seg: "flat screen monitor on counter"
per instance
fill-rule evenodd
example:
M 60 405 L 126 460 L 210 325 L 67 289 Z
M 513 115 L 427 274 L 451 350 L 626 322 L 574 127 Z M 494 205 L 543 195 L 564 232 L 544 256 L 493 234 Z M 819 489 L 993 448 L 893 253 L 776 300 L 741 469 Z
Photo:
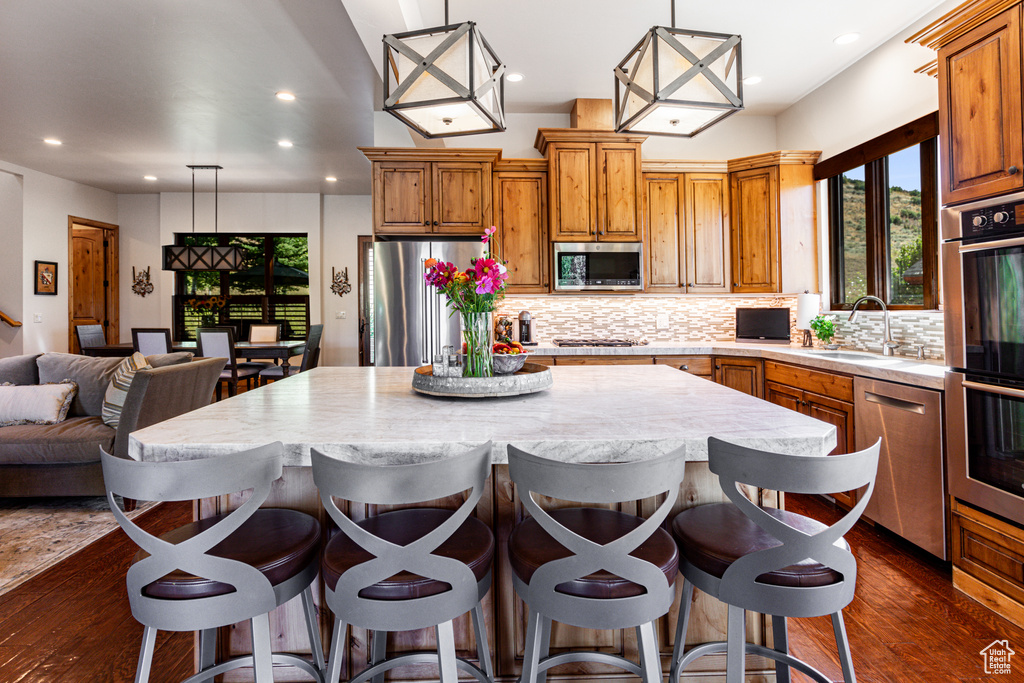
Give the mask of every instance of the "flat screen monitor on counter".
M 736 309 L 736 342 L 781 343 L 789 344 L 790 340 L 790 308 L 740 308 Z

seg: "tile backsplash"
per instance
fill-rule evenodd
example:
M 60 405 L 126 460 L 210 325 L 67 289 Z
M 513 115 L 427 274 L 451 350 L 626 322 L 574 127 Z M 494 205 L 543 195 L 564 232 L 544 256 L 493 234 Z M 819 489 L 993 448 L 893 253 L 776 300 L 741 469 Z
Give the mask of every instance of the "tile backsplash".
M 735 336 L 735 307 L 790 307 L 791 341 L 800 343 L 803 333 L 795 328 L 796 297 L 792 295 L 769 296 L 683 296 L 677 297 L 644 295 L 622 296 L 576 295 L 570 296 L 509 296 L 498 306 L 498 313 L 516 319 L 520 310 L 529 310 L 535 321 L 535 338 L 541 342 L 561 337 L 604 338 L 645 337 L 651 342 L 693 341 L 698 342 L 733 341 Z M 917 353 L 910 345 L 924 344 L 927 359 L 943 359 L 943 323 L 941 311 L 900 311 L 891 313 L 891 329 L 893 338 L 904 345 L 896 353 L 913 356 Z M 881 312 L 861 311 L 853 324 L 847 322 L 848 313 L 836 312 L 837 342 L 846 348 L 879 352 L 882 339 L 883 321 Z M 659 329 L 657 325 L 659 315 L 667 317 L 668 328 Z

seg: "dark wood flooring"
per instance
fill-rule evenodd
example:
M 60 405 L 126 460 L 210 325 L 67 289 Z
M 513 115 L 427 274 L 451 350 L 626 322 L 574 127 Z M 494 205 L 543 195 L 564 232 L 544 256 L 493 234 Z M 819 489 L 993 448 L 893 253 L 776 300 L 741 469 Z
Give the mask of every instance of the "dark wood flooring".
M 1024 630 L 952 589 L 950 567 L 886 532 L 861 523 L 847 536 L 859 559 L 857 598 L 844 612 L 858 678 L 863 683 L 1004 683 L 1024 681 Z M 119 529 L 0 598 L 0 683 L 121 683 L 133 680 L 142 628 L 131 616 L 123 580 L 136 546 Z M 842 680 L 828 617 L 790 620 L 791 651 L 838 681 Z M 157 643 L 153 683 L 182 680 L 192 671 L 192 635 L 161 633 Z M 986 676 L 979 651 L 995 639 L 1008 639 L 1017 652 L 1010 675 Z M 191 519 L 191 504 L 164 504 L 142 515 L 140 525 L 158 534 Z M 787 508 L 830 523 L 842 512 L 820 499 L 789 495 Z M 794 682 L 808 680 L 800 674 L 794 674 Z

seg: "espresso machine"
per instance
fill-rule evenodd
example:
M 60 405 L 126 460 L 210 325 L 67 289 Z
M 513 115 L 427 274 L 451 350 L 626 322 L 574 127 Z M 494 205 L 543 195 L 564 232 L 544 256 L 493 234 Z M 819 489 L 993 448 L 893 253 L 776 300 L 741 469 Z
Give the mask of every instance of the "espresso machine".
M 529 311 L 524 310 L 520 312 L 518 319 L 519 325 L 518 329 L 519 333 L 519 341 L 522 345 L 527 346 L 538 345 L 534 338 L 535 331 L 534 328 L 534 322 Z

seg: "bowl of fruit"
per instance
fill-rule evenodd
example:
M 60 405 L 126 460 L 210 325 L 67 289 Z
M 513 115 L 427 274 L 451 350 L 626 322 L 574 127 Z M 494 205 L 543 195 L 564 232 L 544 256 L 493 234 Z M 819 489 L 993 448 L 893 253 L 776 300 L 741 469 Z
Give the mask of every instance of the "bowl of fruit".
M 520 343 L 515 341 L 502 342 L 498 341 L 492 347 L 493 357 L 493 371 L 495 375 L 499 375 L 512 374 L 520 370 L 526 362 L 526 356 L 527 352 Z

